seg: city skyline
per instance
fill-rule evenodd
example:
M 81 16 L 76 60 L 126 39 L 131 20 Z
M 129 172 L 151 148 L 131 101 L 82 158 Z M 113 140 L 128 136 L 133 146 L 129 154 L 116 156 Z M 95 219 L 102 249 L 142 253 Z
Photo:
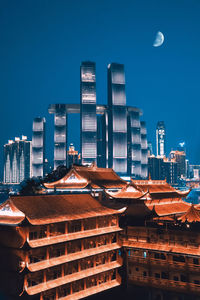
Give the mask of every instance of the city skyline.
M 143 111 L 143 118 L 147 124 L 148 140 L 153 142 L 155 153 L 155 128 L 158 120 L 162 120 L 166 123 L 167 139 L 167 154 L 183 139 L 186 143 L 188 156 L 192 164 L 199 163 L 199 151 L 200 137 L 198 131 L 198 109 L 193 110 L 200 95 L 200 90 L 198 86 L 199 76 L 199 43 L 196 38 L 199 34 L 199 27 L 198 11 L 200 4 L 195 1 L 168 1 L 162 4 L 157 1 L 137 1 L 133 4 L 129 1 L 121 1 L 115 6 L 113 1 L 97 3 L 86 1 L 83 6 L 81 2 L 78 12 L 74 4 L 65 2 L 55 4 L 51 1 L 29 3 L 23 2 L 17 5 L 12 0 L 12 7 L 6 3 L 2 4 L 1 14 L 2 42 L 0 59 L 2 67 L 1 72 L 1 96 L 2 106 L 0 122 L 2 128 L 1 141 L 1 150 L 8 139 L 24 134 L 31 137 L 32 123 L 33 118 L 39 116 L 47 118 L 47 123 L 52 125 L 47 127 L 47 138 L 53 147 L 53 122 L 47 111 L 48 103 L 78 103 L 80 90 L 78 70 L 81 62 L 87 59 L 96 62 L 97 70 L 97 103 L 105 103 L 107 98 L 106 66 L 109 61 L 114 61 L 125 65 L 127 88 L 127 105 L 139 106 Z M 162 31 L 165 36 L 164 44 L 160 47 L 152 47 L 157 30 Z M 75 139 L 71 138 L 77 135 L 77 130 L 72 130 L 68 140 L 74 143 L 76 148 L 79 148 L 79 135 Z M 77 119 L 72 120 L 72 128 L 76 127 Z M 53 160 L 52 154 L 47 153 L 48 157 Z M 54 22 L 49 21 L 54 15 Z

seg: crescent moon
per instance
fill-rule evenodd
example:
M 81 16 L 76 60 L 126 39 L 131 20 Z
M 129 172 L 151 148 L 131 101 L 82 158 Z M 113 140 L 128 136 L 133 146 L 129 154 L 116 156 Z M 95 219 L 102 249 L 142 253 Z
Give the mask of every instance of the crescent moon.
M 162 45 L 164 41 L 164 36 L 162 32 L 158 31 L 156 35 L 155 41 L 154 41 L 153 45 L 154 47 L 158 47 Z

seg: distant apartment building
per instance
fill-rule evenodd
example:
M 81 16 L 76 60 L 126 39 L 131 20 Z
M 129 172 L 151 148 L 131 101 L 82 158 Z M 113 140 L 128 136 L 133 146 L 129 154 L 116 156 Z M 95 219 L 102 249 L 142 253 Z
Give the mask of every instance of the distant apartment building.
M 148 171 L 149 177 L 153 180 L 165 180 L 170 184 L 176 184 L 178 179 L 177 172 L 177 166 L 178 166 L 177 162 L 168 160 L 167 158 L 157 157 L 156 157 L 153 155 L 152 155 L 148 157 Z
M 169 156 L 171 161 L 175 161 L 177 164 L 177 174 L 178 178 L 181 178 L 186 177 L 186 155 L 184 151 L 180 151 L 176 150 L 175 151 L 171 151 Z
M 76 151 L 74 146 L 73 143 L 71 143 L 67 152 L 67 166 L 68 168 L 72 166 L 74 164 L 80 164 L 81 158 L 80 153 L 79 155 L 78 151 Z
M 9 140 L 7 144 L 4 145 L 4 183 L 13 184 L 18 184 L 24 180 L 25 179 L 32 177 L 32 142 L 27 140 L 27 136 L 22 136 L 21 140 L 19 137 L 15 137 L 15 140 Z
M 33 174 L 31 174 L 35 177 L 43 177 L 45 172 L 44 173 L 45 163 L 45 124 L 46 122 L 45 118 L 42 118 L 38 117 L 34 119 L 33 124 L 32 143 L 32 166 Z
M 156 133 L 156 152 L 157 156 L 164 157 L 166 153 L 166 132 L 165 125 L 163 121 L 159 121 L 157 124 Z

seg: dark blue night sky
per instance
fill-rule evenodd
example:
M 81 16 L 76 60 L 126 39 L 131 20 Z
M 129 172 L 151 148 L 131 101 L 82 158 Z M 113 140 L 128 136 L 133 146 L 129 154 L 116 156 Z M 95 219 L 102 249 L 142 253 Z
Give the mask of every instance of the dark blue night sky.
M 127 104 L 141 108 L 144 114 L 143 119 L 147 122 L 148 140 L 155 142 L 155 128 L 158 120 L 162 120 L 166 123 L 167 137 L 167 151 L 177 147 L 178 142 L 185 141 L 188 155 L 191 163 L 200 163 L 200 132 L 199 128 L 200 98 L 200 0 L 173 0 L 159 1 L 143 0 L 118 1 L 58 0 L 0 0 L 0 99 L 1 103 L 0 116 L 1 140 L 0 138 L 1 162 L 3 157 L 3 145 L 7 140 L 23 134 L 31 138 L 32 119 L 36 116 L 43 116 L 47 118 L 48 158 L 53 159 L 53 117 L 48 115 L 47 109 L 49 103 L 78 103 L 80 94 L 79 69 L 81 61 L 88 60 L 95 61 L 97 70 L 97 103 L 107 103 L 107 64 L 111 62 L 125 63 L 126 79 Z M 79 148 L 79 132 L 78 117 L 70 118 L 70 128 L 69 141 Z M 157 31 L 161 31 L 165 36 L 165 41 L 162 47 L 152 47 Z

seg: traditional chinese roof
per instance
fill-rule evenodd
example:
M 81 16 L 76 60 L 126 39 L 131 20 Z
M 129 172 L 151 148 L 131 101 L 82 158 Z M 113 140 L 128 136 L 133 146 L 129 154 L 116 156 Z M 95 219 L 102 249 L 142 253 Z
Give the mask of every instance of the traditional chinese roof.
M 7 201 L 0 206 L 0 224 L 11 224 L 16 225 L 21 223 L 25 218 L 33 225 L 48 224 L 52 223 L 78 219 L 107 215 L 120 213 L 118 211 L 108 208 L 107 208 L 102 205 L 89 194 L 68 194 L 66 195 L 48 195 L 26 196 L 17 196 L 9 198 Z
M 76 172 L 75 168 L 72 168 L 63 178 L 58 180 L 54 182 L 48 183 L 44 183 L 44 186 L 49 189 L 55 189 L 53 188 L 60 189 L 71 189 L 76 188 L 82 189 L 87 187 L 89 183 L 89 181 L 85 178 L 81 176 Z
M 144 197 L 147 193 L 143 192 L 140 188 L 137 188 L 137 186 L 133 184 L 128 184 L 120 190 L 116 192 L 107 191 L 106 194 L 111 197 L 117 199 L 140 199 Z
M 135 180 L 131 179 L 131 180 L 134 184 L 145 192 L 148 192 L 150 195 L 152 199 L 167 198 L 184 198 L 189 194 L 190 190 L 184 191 L 180 191 L 174 188 L 170 185 L 164 180 L 150 180 L 152 179 L 144 180 Z
M 157 215 L 160 216 L 178 215 L 185 213 L 188 209 L 189 207 L 190 209 L 191 204 L 188 203 L 181 200 L 179 201 L 178 201 L 170 203 L 164 203 L 150 204 L 150 205 L 146 203 L 147 207 L 152 210 L 154 210 Z
M 187 210 L 185 214 L 184 214 L 180 217 L 177 219 L 180 220 L 182 222 L 190 222 L 188 223 L 196 222 L 200 222 L 200 211 L 194 207 L 193 203 L 188 210 Z
M 94 164 L 91 166 L 80 166 L 76 165 L 72 166 L 71 170 L 61 179 L 55 182 L 49 183 L 45 183 L 44 186 L 49 189 L 55 189 L 53 188 L 59 189 L 86 188 L 88 185 L 93 188 L 103 188 L 107 189 L 112 188 L 120 188 L 124 187 L 127 183 L 123 180 L 110 168 L 99 168 Z

